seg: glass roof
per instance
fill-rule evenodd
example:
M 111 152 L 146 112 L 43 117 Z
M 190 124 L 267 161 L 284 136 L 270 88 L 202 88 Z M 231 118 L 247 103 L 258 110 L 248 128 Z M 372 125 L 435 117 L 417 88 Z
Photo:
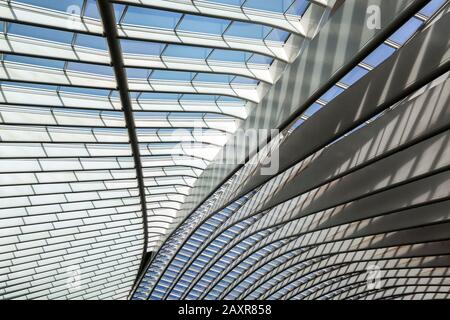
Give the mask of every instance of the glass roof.
M 309 249 L 304 245 L 308 238 L 289 236 L 296 227 L 309 225 L 310 220 L 298 218 L 281 222 L 284 216 L 291 216 L 297 205 L 295 198 L 261 213 L 257 209 L 262 197 L 266 197 L 288 180 L 292 178 L 300 167 L 301 163 L 294 166 L 240 199 L 229 203 L 223 194 L 232 194 L 249 173 L 244 167 L 237 172 L 181 224 L 162 246 L 144 274 L 134 292 L 132 298 L 137 300 L 218 299 L 298 299 L 307 296 L 309 292 L 301 294 L 299 288 L 310 279 L 321 274 L 311 274 L 301 277 L 297 271 L 318 261 L 322 258 L 313 259 L 308 262 L 299 258 Z M 379 65 L 409 40 L 428 20 L 433 13 L 444 4 L 445 0 L 433 0 L 387 39 L 305 111 L 299 118 L 286 128 L 284 139 L 315 113 Z M 243 1 L 219 1 L 239 5 Z M 228 203 L 221 211 L 214 209 Z M 364 125 L 355 129 L 360 130 Z
M 440 7 L 444 4 L 445 0 L 432 0 L 415 15 L 406 22 L 378 47 L 374 50 L 362 61 L 329 90 L 316 102 L 307 109 L 292 125 L 292 131 L 316 112 L 323 106 L 330 102 L 333 98 L 337 96 L 383 62 L 408 41 L 426 22 Z
M 114 13 L 115 25 L 107 26 L 117 31 L 128 91 L 124 90 L 117 78 L 101 12 L 96 0 L 1 0 L 0 5 L 0 55 L 1 59 L 0 80 L 0 258 L 1 298 L 126 298 L 138 273 L 143 253 L 155 251 L 160 247 L 177 217 L 177 213 L 198 177 L 263 96 L 285 66 L 294 59 L 301 49 L 294 45 L 305 37 L 301 18 L 313 4 L 306 0 L 260 1 L 163 1 L 143 0 L 105 1 Z M 130 109 L 120 98 L 125 93 L 130 98 Z
M 213 208 L 227 197 L 228 187 L 240 182 L 234 176 L 173 231 L 179 218 L 178 213 L 199 177 L 246 118 L 250 110 L 257 107 L 286 66 L 300 54 L 311 33 L 305 17 L 314 12 L 327 18 L 332 10 L 320 1 L 294 0 L 119 0 L 0 0 L 0 280 L 0 299 L 127 299 L 140 271 L 145 271 L 133 299 L 189 298 L 258 297 L 272 288 L 271 298 L 287 294 L 268 281 L 251 291 L 253 283 L 302 251 L 285 252 L 262 268 L 249 271 L 255 262 L 296 243 L 294 239 L 285 239 L 265 245 L 265 238 L 286 229 L 271 227 L 251 235 L 247 232 L 264 214 L 244 218 L 243 213 L 260 195 L 258 188 L 219 211 Z M 434 0 L 311 106 L 290 129 L 295 128 L 379 64 L 407 41 L 445 1 Z M 146 254 L 158 252 L 147 270 L 142 269 Z M 252 247 L 257 248 L 242 261 L 235 260 Z

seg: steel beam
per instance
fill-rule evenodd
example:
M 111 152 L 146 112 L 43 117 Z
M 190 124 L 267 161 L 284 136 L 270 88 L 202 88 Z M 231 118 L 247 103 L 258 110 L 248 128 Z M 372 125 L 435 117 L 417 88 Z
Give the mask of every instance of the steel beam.
M 117 85 L 119 92 L 129 137 L 136 171 L 136 177 L 137 177 L 142 215 L 144 238 L 141 263 L 135 279 L 138 279 L 144 268 L 144 260 L 147 253 L 148 239 L 148 224 L 146 195 L 143 171 L 140 152 L 139 143 L 137 135 L 131 100 L 129 94 L 128 84 L 126 72 L 124 65 L 121 47 L 117 32 L 114 9 L 112 4 L 106 0 L 98 0 L 97 4 L 108 45 Z

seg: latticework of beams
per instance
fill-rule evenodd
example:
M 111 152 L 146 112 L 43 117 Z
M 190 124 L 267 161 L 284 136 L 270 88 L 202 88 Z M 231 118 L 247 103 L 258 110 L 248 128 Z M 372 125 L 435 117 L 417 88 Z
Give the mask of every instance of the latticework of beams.
M 283 156 L 280 160 L 281 173 L 261 179 L 254 161 L 249 161 L 188 217 L 165 243 L 143 276 L 133 295 L 133 299 L 321 299 L 448 298 L 449 268 L 449 171 L 450 159 L 448 98 L 450 57 L 448 44 L 439 40 L 445 37 L 450 19 L 448 7 L 444 6 L 441 14 L 409 35 L 393 54 L 387 55 L 356 81 L 341 87 L 341 92 L 312 115 L 287 128 L 279 140 L 272 141 L 264 148 L 277 148 Z M 379 271 L 378 283 L 372 289 L 370 271 Z M 267 159 L 256 156 L 258 161 L 265 164 Z M 318 142 L 311 138 L 314 134 L 318 135 Z M 361 64 L 371 61 L 369 56 Z
M 319 20 L 305 28 L 301 16 L 327 15 L 329 8 L 320 4 L 302 3 L 302 11 L 287 14 L 245 9 L 248 20 L 242 15 L 226 16 L 228 26 L 223 34 L 203 33 L 182 29 L 182 19 L 190 12 L 184 12 L 178 25 L 168 28 L 143 25 L 126 12 L 132 8 L 146 13 L 150 6 L 126 3 L 127 10 L 120 11 L 122 3 L 84 0 L 65 9 L 59 2 L 36 2 L 18 1 L 0 1 L 0 54 L 2 58 L 0 69 L 0 262 L 0 296 L 7 299 L 108 298 L 123 299 L 128 295 L 148 251 L 155 251 L 162 242 L 196 180 L 233 133 L 280 75 L 285 66 L 292 60 L 320 25 Z M 240 22 L 246 22 L 243 35 L 228 35 L 226 30 Z M 214 14 L 206 13 L 191 16 L 214 18 Z M 229 6 L 227 13 L 236 12 L 237 7 Z M 159 51 L 146 50 L 152 47 L 161 47 Z

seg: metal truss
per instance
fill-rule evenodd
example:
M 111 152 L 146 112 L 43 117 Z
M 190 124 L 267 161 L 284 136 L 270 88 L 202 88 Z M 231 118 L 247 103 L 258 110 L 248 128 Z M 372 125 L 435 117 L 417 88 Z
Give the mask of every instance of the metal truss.
M 0 298 L 11 299 L 122 299 L 127 297 L 135 281 L 144 270 L 147 254 L 158 249 L 179 217 L 179 212 L 195 183 L 228 139 L 245 120 L 250 110 L 256 107 L 287 66 L 294 60 L 328 16 L 332 7 L 328 2 L 296 0 L 274 9 L 261 7 L 224 5 L 211 2 L 74 0 L 74 5 L 67 8 L 54 1 L 34 2 L 1 0 L 0 8 Z M 153 10 L 172 16 L 173 25 L 149 25 L 138 15 L 151 16 Z M 192 19 L 210 19 L 206 22 L 221 28 L 219 33 L 214 28 L 197 31 Z
M 370 54 L 352 66 L 368 70 L 358 80 L 349 83 L 347 75 L 330 89 L 342 89 L 331 98 L 320 97 L 318 112 L 303 116 L 286 127 L 279 140 L 274 140 L 264 147 L 291 151 L 295 148 L 302 150 L 280 159 L 281 170 L 275 175 L 261 179 L 253 162 L 249 161 L 226 181 L 176 228 L 148 265 L 132 295 L 133 299 L 393 299 L 448 298 L 449 274 L 449 189 L 449 129 L 450 119 L 446 110 L 450 90 L 448 76 L 450 59 L 448 44 L 431 40 L 443 38 L 449 24 L 448 2 L 435 3 L 424 1 L 411 13 L 421 26 L 409 33 L 400 45 L 395 31 L 381 42 L 381 48 L 390 47 L 394 51 L 373 65 Z M 306 133 L 326 125 L 328 143 L 320 146 Z M 379 287 L 370 288 L 369 269 L 375 265 L 381 273 Z M 427 6 L 436 6 L 435 13 L 424 19 Z M 255 155 L 256 161 L 265 162 L 265 149 Z M 395 79 L 395 89 L 382 79 Z M 341 109 L 347 105 L 357 113 Z M 347 130 L 341 127 L 349 120 Z M 420 63 L 413 57 L 419 53 Z M 397 27 L 407 21 L 406 17 Z

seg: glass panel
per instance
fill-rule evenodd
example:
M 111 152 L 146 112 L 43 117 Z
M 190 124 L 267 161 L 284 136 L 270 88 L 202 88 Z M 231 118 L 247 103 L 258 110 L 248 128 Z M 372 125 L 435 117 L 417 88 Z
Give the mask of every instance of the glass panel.
M 309 117 L 313 115 L 315 113 L 320 109 L 321 109 L 322 106 L 320 104 L 316 103 L 312 104 L 304 113 L 305 115 Z
M 212 34 L 221 35 L 225 30 L 230 23 L 230 21 L 228 20 L 198 16 L 186 15 L 178 25 L 177 30 L 183 31 Z
M 240 62 L 242 63 L 248 60 L 251 55 L 252 54 L 247 52 L 228 50 L 216 49 L 212 51 L 212 52 L 208 59 L 208 60 L 227 61 L 236 62 Z
M 336 86 L 333 86 L 332 88 L 327 91 L 324 95 L 320 97 L 320 100 L 327 102 L 331 101 L 333 99 L 338 95 L 344 91 L 345 90 L 341 88 Z
M 229 83 L 234 77 L 235 76 L 222 74 L 202 73 L 200 74 L 199 74 L 195 77 L 194 82 L 218 82 Z
M 271 32 L 272 28 L 266 26 L 236 21 L 232 23 L 230 27 L 227 30 L 224 35 L 228 36 L 239 37 L 258 39 L 263 39 Z
M 126 12 L 122 23 L 127 24 L 167 29 L 173 29 L 176 25 L 182 15 L 178 13 L 159 10 L 153 9 L 145 9 L 138 7 L 129 6 Z M 120 17 L 116 17 L 118 22 Z
M 196 73 L 188 72 L 175 71 L 159 70 L 154 70 L 151 75 L 149 79 L 169 80 L 182 81 L 190 81 L 195 74 Z
M 206 59 L 213 49 L 207 48 L 187 46 L 177 45 L 168 45 L 164 51 L 163 55 L 161 56 L 176 57 L 187 58 L 198 59 L 202 59 L 202 60 Z
M 272 29 L 270 33 L 267 35 L 266 40 L 282 42 L 285 42 L 289 36 L 290 34 L 289 32 L 277 29 Z
M 385 44 L 382 44 L 364 59 L 363 62 L 364 63 L 370 66 L 376 66 L 383 62 L 385 60 L 395 52 L 395 49 Z
M 403 44 L 421 27 L 423 23 L 418 19 L 414 17 L 409 20 L 389 38 L 391 40 L 399 44 Z
M 339 81 L 349 86 L 353 84 L 359 80 L 361 78 L 368 73 L 368 70 L 367 70 L 363 68 L 358 66 L 353 69 Z
M 284 13 L 292 15 L 296 15 L 300 16 L 304 14 L 310 3 L 309 1 L 305 0 L 296 0 L 289 8 L 289 9 Z
M 206 0 L 209 1 L 219 3 L 227 5 L 240 6 L 246 1 L 244 0 Z
M 52 41 L 69 44 L 72 42 L 73 33 L 64 31 L 55 30 L 33 26 L 25 25 L 24 24 L 8 23 L 8 34 L 14 34 L 39 39 Z
M 153 42 L 138 41 L 125 39 L 120 40 L 121 47 L 124 53 L 137 54 L 143 54 L 147 55 L 156 56 L 160 55 L 166 44 Z
M 77 34 L 76 37 L 75 45 L 88 48 L 91 48 L 103 50 L 108 50 L 107 44 L 105 39 L 103 38 L 88 35 L 82 34 Z
M 266 0 L 262 1 L 258 0 L 247 0 L 244 5 L 246 7 L 262 10 L 275 12 L 284 13 L 294 1 L 292 0 Z
M 87 0 L 85 9 L 84 16 L 87 17 L 95 19 L 100 20 L 100 14 L 99 14 L 97 5 L 95 0 Z
M 445 0 L 431 0 L 420 12 L 420 13 L 426 16 L 430 16 L 432 15 L 444 4 Z
M 92 74 L 101 75 L 113 76 L 113 71 L 111 67 L 98 65 L 87 64 L 81 63 L 69 62 L 67 65 L 67 69 L 70 70 L 88 73 Z
M 79 15 L 83 4 L 83 0 L 60 0 L 56 1 L 52 0 L 16 0 L 14 1 L 29 4 L 35 6 L 46 8 L 59 11 L 73 13 Z
M 180 94 L 166 93 L 148 92 L 144 92 L 139 95 L 139 100 L 177 100 L 179 99 L 181 95 Z
M 45 67 L 62 69 L 64 66 L 64 61 L 55 60 L 38 58 L 24 56 L 14 55 L 10 55 L 6 54 L 4 57 L 4 61 L 8 61 L 13 62 L 27 64 L 36 66 L 41 67 Z

